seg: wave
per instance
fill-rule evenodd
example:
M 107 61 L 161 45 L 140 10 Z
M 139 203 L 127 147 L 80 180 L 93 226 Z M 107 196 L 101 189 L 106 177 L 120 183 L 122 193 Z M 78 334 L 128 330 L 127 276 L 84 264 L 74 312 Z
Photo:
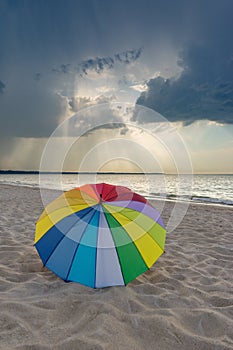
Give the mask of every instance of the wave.
M 208 202 L 216 204 L 221 204 L 233 206 L 233 200 L 225 199 L 214 198 L 210 197 L 200 196 L 192 196 L 192 200 L 194 201 L 203 202 Z
M 143 188 L 137 183 L 134 189 L 135 191 L 140 193 L 150 200 L 156 199 L 162 200 L 187 202 L 191 202 L 209 204 L 229 206 L 233 206 L 233 200 L 224 198 L 218 198 L 214 197 L 195 194 L 189 195 L 191 194 L 181 194 L 177 195 L 176 193 L 161 193 L 153 192 L 149 193 L 143 192 Z M 10 179 L 4 178 L 0 180 L 0 184 L 12 185 L 15 186 L 23 186 L 27 187 L 40 189 L 41 187 L 38 181 L 33 177 L 29 179 L 27 178 L 22 178 L 18 179 L 18 178 L 11 177 Z M 49 181 L 43 185 L 43 188 L 52 189 L 56 190 L 57 189 L 51 181 Z M 72 188 L 72 183 L 65 183 L 64 186 L 64 190 L 68 190 Z
M 195 195 L 184 195 L 186 194 L 180 195 L 175 194 L 169 193 L 171 194 L 161 193 L 154 193 L 152 192 L 147 198 L 152 200 L 155 199 L 161 199 L 175 201 L 177 200 L 182 201 L 197 202 L 199 203 L 224 205 L 231 206 L 233 206 L 233 200 L 226 199 L 220 198 L 215 198 L 207 196 Z

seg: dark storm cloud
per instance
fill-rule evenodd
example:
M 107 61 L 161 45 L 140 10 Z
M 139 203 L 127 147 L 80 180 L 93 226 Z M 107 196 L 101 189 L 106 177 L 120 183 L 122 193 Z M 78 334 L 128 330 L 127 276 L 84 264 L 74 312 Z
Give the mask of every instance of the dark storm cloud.
M 146 5 L 141 1 L 111 1 L 71 0 L 67 1 L 59 0 L 42 0 L 38 1 L 24 0 L 19 1 L 4 0 L 0 2 L 0 45 L 1 49 L 0 62 L 0 77 L 7 87 L 7 94 L 4 90 L 4 86 L 0 84 L 1 99 L 0 110 L 1 126 L 1 134 L 5 133 L 12 136 L 30 137 L 47 136 L 65 114 L 67 108 L 72 110 L 77 108 L 75 101 L 69 103 L 76 92 L 76 81 L 80 72 L 84 78 L 92 71 L 100 75 L 106 70 L 116 66 L 123 70 L 127 66 L 138 60 L 142 52 L 141 45 L 145 43 L 149 47 L 152 38 L 153 44 L 161 40 L 165 28 L 173 28 L 177 25 L 175 17 L 179 12 L 180 5 L 171 3 L 168 10 L 163 1 L 148 0 Z M 182 31 L 177 28 L 170 35 L 178 37 Z M 129 47 L 140 49 L 129 50 Z
M 71 64 L 62 64 L 57 68 L 52 68 L 52 72 L 58 73 L 62 73 L 66 74 L 71 72 Z
M 40 74 L 42 73 L 35 73 L 34 76 L 34 80 L 36 81 L 40 81 L 42 75 Z
M 206 119 L 222 123 L 233 123 L 233 84 L 231 76 L 233 69 L 232 63 L 223 59 L 220 61 L 223 68 L 223 72 L 212 71 L 210 62 L 208 68 L 208 63 L 213 58 L 212 54 L 208 52 L 204 63 L 201 58 L 199 62 L 195 61 L 195 67 L 191 64 L 185 67 L 181 75 L 177 80 L 158 78 L 152 79 L 147 83 L 148 87 L 147 91 L 142 93 L 138 99 L 137 103 L 153 109 L 160 113 L 171 121 L 184 121 L 185 125 L 200 119 Z M 205 54 L 206 48 L 197 49 L 199 55 Z M 185 63 L 189 62 L 185 59 Z M 195 50 L 192 47 L 191 51 Z M 223 76 L 227 73 L 227 76 Z
M 110 57 L 95 57 L 97 58 L 92 58 L 85 60 L 79 64 L 80 69 L 82 73 L 80 74 L 85 73 L 83 74 L 88 75 L 88 72 L 93 71 L 94 71 L 99 74 L 102 73 L 104 69 L 112 69 L 114 66 L 114 59 Z
M 3 94 L 5 89 L 5 85 L 0 79 L 0 94 Z
M 120 53 L 119 53 L 114 56 L 116 60 L 120 62 L 125 64 L 129 64 L 135 61 L 140 57 L 142 52 L 142 48 L 141 48 L 134 50 L 130 50 Z
M 107 69 L 118 67 L 123 71 L 119 77 L 125 74 L 123 69 L 142 57 L 144 69 L 153 73 L 160 69 L 158 56 L 161 49 L 166 55 L 166 48 L 174 48 L 174 52 L 180 49 L 183 53 L 179 59 L 184 71 L 178 81 L 150 80 L 148 93 L 142 95 L 138 102 L 148 105 L 163 112 L 174 120 L 193 120 L 204 116 L 224 120 L 231 118 L 232 100 L 232 63 L 233 59 L 232 40 L 233 25 L 232 16 L 232 1 L 213 1 L 161 0 L 133 1 L 49 0 L 33 1 L 29 0 L 13 1 L 1 0 L 0 5 L 0 45 L 1 49 L 0 62 L 0 100 L 1 134 L 26 137 L 48 136 L 66 113 L 67 109 L 74 111 L 78 108 L 74 97 L 77 77 L 81 73 L 84 77 L 93 71 L 100 75 Z M 214 115 L 214 109 L 222 112 Z M 93 83 L 93 92 L 97 88 Z M 140 49 L 129 50 L 128 47 Z M 185 117 L 187 110 L 190 114 Z M 143 56 L 141 47 L 143 44 Z
M 115 54 L 114 57 L 101 57 L 91 58 L 87 60 L 82 61 L 79 65 L 80 71 L 86 75 L 91 71 L 95 71 L 96 73 L 101 74 L 104 70 L 105 69 L 113 69 L 116 62 L 119 62 L 123 64 L 129 64 L 135 62 L 140 57 L 142 52 L 142 48 L 138 48 L 140 49 L 134 49 Z
M 8 137 L 12 136 L 19 137 L 48 137 L 58 125 L 61 118 L 66 114 L 67 102 L 65 98 L 48 90 L 45 86 L 35 82 L 35 86 L 31 90 L 27 90 L 18 88 L 12 102 L 12 95 L 5 93 L 1 99 L 1 121 L 0 136 Z
M 113 57 L 101 57 L 89 58 L 80 62 L 77 66 L 69 64 L 62 64 L 57 68 L 52 68 L 52 72 L 57 73 L 63 73 L 65 74 L 69 73 L 74 74 L 78 72 L 81 76 L 87 75 L 91 72 L 95 72 L 100 75 L 104 70 L 109 69 L 113 69 L 116 63 L 124 64 L 127 65 L 132 63 L 139 59 L 142 53 L 142 48 L 138 48 L 140 49 L 135 49 L 127 50 L 123 52 L 115 54 Z
M 142 48 L 138 48 L 140 49 L 135 49 L 127 50 L 123 52 L 115 54 L 113 57 L 99 57 L 89 58 L 80 62 L 77 66 L 69 64 L 61 64 L 56 68 L 52 68 L 52 72 L 57 73 L 62 73 L 66 74 L 69 73 L 73 74 L 78 73 L 82 76 L 88 75 L 91 72 L 95 72 L 100 75 L 104 70 L 109 69 L 113 69 L 116 63 L 124 64 L 127 65 L 132 63 L 139 59 L 142 52 Z
M 128 131 L 126 124 L 121 122 L 116 122 L 110 123 L 108 122 L 107 124 L 101 125 L 97 127 L 92 128 L 90 131 L 86 132 L 83 136 L 88 136 L 99 130 L 119 130 L 120 135 L 125 135 Z
M 232 39 L 233 25 L 232 17 L 233 9 L 233 3 L 228 1 L 223 1 L 223 3 L 214 4 L 208 9 L 204 7 L 198 18 L 198 31 L 196 23 L 196 35 L 191 38 L 189 42 L 185 44 L 180 52 L 178 63 L 183 70 L 178 79 L 166 79 L 159 77 L 152 79 L 147 82 L 148 90 L 142 93 L 138 99 L 137 103 L 153 109 L 160 113 L 170 121 L 183 121 L 186 125 L 195 121 L 195 120 L 206 119 L 222 123 L 233 123 L 233 43 Z
M 7 156 L 9 159 L 8 154 L 12 154 L 10 153 L 13 152 L 16 145 L 16 140 L 11 138 L 6 137 L 3 135 L 1 135 L 0 140 L 0 169 L 4 169 L 5 167 L 5 163 Z

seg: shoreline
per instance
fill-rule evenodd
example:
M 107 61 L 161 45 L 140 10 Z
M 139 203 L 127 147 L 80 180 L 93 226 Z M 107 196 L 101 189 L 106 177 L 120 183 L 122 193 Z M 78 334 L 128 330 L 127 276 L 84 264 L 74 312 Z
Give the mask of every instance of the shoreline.
M 193 205 L 201 205 L 206 206 L 232 209 L 233 211 L 233 204 L 227 204 L 215 202 L 209 201 L 211 202 L 205 201 L 186 200 L 182 200 L 179 198 L 170 199 L 168 195 L 168 198 L 161 197 L 157 197 L 145 196 L 149 201 L 162 201 L 167 202 L 184 204 Z M 0 183 L 0 187 L 3 186 L 8 186 L 17 188 L 20 187 L 27 188 L 40 191 L 40 190 L 47 191 L 59 192 L 62 193 L 62 191 L 57 189 L 47 188 L 41 188 L 39 187 L 21 184 L 16 184 Z

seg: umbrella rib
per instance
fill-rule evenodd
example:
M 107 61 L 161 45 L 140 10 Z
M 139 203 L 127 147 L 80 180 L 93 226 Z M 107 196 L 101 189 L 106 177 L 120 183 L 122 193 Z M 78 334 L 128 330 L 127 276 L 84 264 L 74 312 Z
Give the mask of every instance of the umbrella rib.
M 45 218 L 50 215 L 54 213 L 54 212 L 63 208 L 71 207 L 77 205 L 83 205 L 85 202 L 87 206 L 87 207 L 91 206 L 86 200 L 91 201 L 97 202 L 97 199 L 92 197 L 87 193 L 83 191 L 83 192 L 79 189 L 74 191 L 79 191 L 80 194 L 85 193 L 86 196 L 90 198 L 86 198 L 83 203 L 83 198 L 78 198 L 78 200 L 79 201 L 75 204 L 71 204 L 70 205 L 69 200 L 75 199 L 77 200 L 74 196 L 69 195 L 69 196 L 65 194 L 69 192 L 68 190 L 68 192 L 64 192 L 61 196 L 57 197 L 54 201 L 47 206 L 42 213 L 37 221 L 37 223 Z M 54 209 L 49 212 L 50 211 L 47 211 L 51 205 L 52 204 L 57 203 L 55 204 L 59 204 L 60 200 L 62 203 L 63 201 L 67 204 L 60 207 Z M 46 214 L 43 216 L 44 212 Z
M 118 199 L 118 201 L 128 201 L 126 202 L 133 201 L 143 203 L 150 205 L 152 207 L 153 207 L 146 198 L 146 202 L 142 202 L 136 199 L 132 199 L 126 198 L 127 199 L 123 198 L 120 198 L 122 199 Z M 133 191 L 126 193 L 122 194 L 122 196 L 128 195 L 130 193 L 134 194 L 136 192 L 131 192 Z M 113 198 L 115 197 L 113 196 L 107 199 L 109 200 L 106 201 L 109 201 Z
M 123 188 L 125 188 L 130 191 L 127 192 L 127 195 L 129 193 L 133 193 L 131 190 L 126 187 Z M 117 186 L 115 186 L 115 188 L 114 188 L 110 191 L 109 191 L 108 195 L 113 191 L 116 189 Z M 115 195 L 114 195 L 110 197 L 108 197 L 108 200 L 114 198 Z M 123 187 L 122 185 L 121 187 Z
M 120 258 L 118 252 L 116 248 L 117 248 L 115 244 L 115 246 L 115 250 L 118 257 L 119 264 L 121 271 L 124 282 L 125 287 L 126 285 L 125 280 L 125 276 L 124 276 L 121 263 Z M 114 218 L 122 228 L 125 232 L 129 238 L 132 243 L 133 245 L 134 243 L 135 248 L 138 250 L 136 246 L 126 230 L 124 228 L 115 217 Z M 111 229 L 110 227 L 106 216 L 104 210 L 103 212 L 106 218 L 106 221 L 110 230 L 114 244 L 116 243 L 115 242 L 114 235 L 113 237 Z M 112 214 L 107 210 L 109 209 L 104 208 L 111 216 Z M 143 256 L 142 258 L 146 265 L 147 266 L 146 262 L 144 261 Z
M 85 194 L 83 195 L 89 196 L 92 201 L 98 201 L 97 194 L 95 198 L 94 195 L 92 196 L 85 191 L 80 189 L 80 193 Z
M 57 247 L 66 236 L 66 235 L 70 230 L 70 229 L 74 227 L 81 218 L 79 218 L 78 218 L 76 222 L 75 220 L 75 223 L 70 227 L 68 231 L 66 231 L 62 238 L 59 241 L 55 246 L 52 251 L 48 258 L 46 260 L 44 264 L 44 266 L 45 266 L 50 258 L 53 254 Z M 90 208 L 90 209 L 82 218 L 83 218 L 94 208 Z M 72 213 L 71 215 L 73 215 Z
M 129 237 L 135 246 L 142 258 L 148 268 L 150 267 L 147 264 L 140 251 L 137 247 L 135 243 L 135 241 L 133 241 L 126 229 L 124 229 L 127 233 Z M 164 248 L 163 250 L 158 243 L 154 240 L 152 236 L 145 231 L 145 233 L 149 235 L 157 245 L 162 251 L 163 252 L 164 252 Z M 117 218 L 114 217 L 115 219 L 119 224 L 119 225 L 123 226 L 121 224 L 117 219 Z M 124 216 L 128 219 L 130 219 L 125 216 L 126 215 L 121 214 Z M 141 228 L 140 226 L 136 224 L 138 226 Z M 107 210 L 106 207 L 105 209 Z M 110 211 L 109 213 L 111 214 Z
M 135 211 L 144 215 L 150 218 L 155 221 L 158 225 L 165 229 L 166 228 L 157 222 L 159 221 L 157 221 L 153 218 L 143 212 L 143 209 L 141 212 L 140 209 L 135 209 L 128 206 L 124 207 L 123 207 L 116 202 L 122 202 L 120 201 L 115 201 L 113 202 L 109 201 L 111 202 L 105 201 L 107 202 L 103 203 L 111 206 L 115 206 L 120 208 L 124 208 L 124 209 L 126 208 L 130 210 Z M 152 206 L 148 203 L 144 203 L 140 202 L 140 203 L 145 204 L 144 208 L 143 208 L 144 210 L 145 206 L 150 206 L 148 207 L 153 208 L 157 216 L 158 216 L 157 219 L 158 220 L 160 219 L 160 215 L 158 211 Z M 138 202 L 133 200 L 132 202 Z M 124 201 L 123 199 L 122 201 Z
M 86 227 L 83 232 L 80 238 L 80 239 L 79 243 L 78 243 L 73 255 L 68 271 L 66 275 L 65 281 L 69 280 L 68 279 L 68 275 L 69 276 L 72 265 L 76 254 L 80 245 L 80 243 L 85 233 L 87 226 Z M 92 219 L 95 214 L 95 210 L 89 221 L 88 220 L 88 224 Z M 89 210 L 88 214 L 90 212 Z
M 134 222 L 137 226 L 145 231 L 145 233 L 149 235 L 154 241 L 163 252 L 164 252 L 164 248 L 163 248 L 159 245 L 157 241 L 155 241 L 155 240 L 148 231 L 144 230 L 146 229 L 144 228 L 140 225 L 134 221 Z M 131 220 L 131 219 L 127 217 L 127 216 L 122 213 L 122 211 L 118 213 L 122 214 L 121 215 L 130 220 Z M 155 223 L 165 230 L 165 228 L 160 225 L 156 222 Z M 149 218 L 148 216 L 144 214 L 139 212 L 141 214 Z M 130 209 L 133 211 L 134 211 L 134 209 Z M 151 217 L 150 219 L 152 220 Z M 154 225 L 151 227 L 152 228 Z M 122 209 L 124 209 L 123 207 Z
M 145 228 L 144 228 L 140 225 L 138 223 L 134 222 L 138 227 L 144 230 L 145 230 L 146 235 L 147 234 L 151 237 L 161 250 L 164 252 L 164 248 L 163 248 L 159 245 L 157 241 L 155 241 L 155 240 L 147 230 L 146 232 Z M 122 215 L 128 219 L 129 219 L 127 216 L 121 213 L 121 215 Z M 161 227 L 157 222 L 154 222 L 157 224 Z M 152 228 L 154 225 L 151 227 Z M 143 213 L 142 215 L 144 215 Z
M 56 208 L 50 212 L 47 212 L 45 208 L 44 212 L 42 214 L 45 212 L 46 212 L 46 215 L 40 219 L 40 217 L 37 222 L 38 223 L 51 215 L 57 211 L 65 208 L 72 208 L 72 206 L 80 206 L 78 205 L 82 206 L 85 205 L 88 207 L 86 208 L 91 207 L 90 205 L 86 203 L 86 204 L 81 202 L 76 204 L 74 204 L 70 205 L 67 201 L 67 205 L 65 205 L 61 207 Z M 74 213 L 78 212 L 76 211 L 75 211 L 70 214 L 72 215 Z
M 108 195 L 113 191 L 117 188 L 116 187 L 115 185 L 107 194 Z M 102 191 L 103 193 L 103 188 Z M 111 196 L 110 198 L 112 198 Z M 104 182 L 104 184 L 105 184 L 105 183 Z M 103 185 L 103 187 L 104 187 L 104 186 Z
M 94 288 L 96 288 L 96 276 L 97 260 L 97 247 L 98 243 L 99 229 L 97 231 L 96 245 L 96 249 L 95 262 L 95 273 L 94 284 Z M 100 211 L 99 213 L 98 222 L 98 226 L 96 227 L 99 227 L 100 217 Z

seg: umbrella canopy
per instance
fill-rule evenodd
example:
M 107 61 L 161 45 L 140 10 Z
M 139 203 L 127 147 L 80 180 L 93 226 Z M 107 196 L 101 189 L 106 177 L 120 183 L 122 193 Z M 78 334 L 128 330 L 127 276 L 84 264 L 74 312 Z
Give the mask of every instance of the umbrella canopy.
M 164 251 L 166 231 L 159 213 L 153 207 L 145 198 L 125 187 L 101 183 L 85 185 L 66 192 L 48 205 L 43 212 L 36 225 L 35 246 L 45 266 L 51 270 L 65 281 L 74 281 L 95 288 L 99 288 L 116 285 L 125 285 L 151 267 Z

